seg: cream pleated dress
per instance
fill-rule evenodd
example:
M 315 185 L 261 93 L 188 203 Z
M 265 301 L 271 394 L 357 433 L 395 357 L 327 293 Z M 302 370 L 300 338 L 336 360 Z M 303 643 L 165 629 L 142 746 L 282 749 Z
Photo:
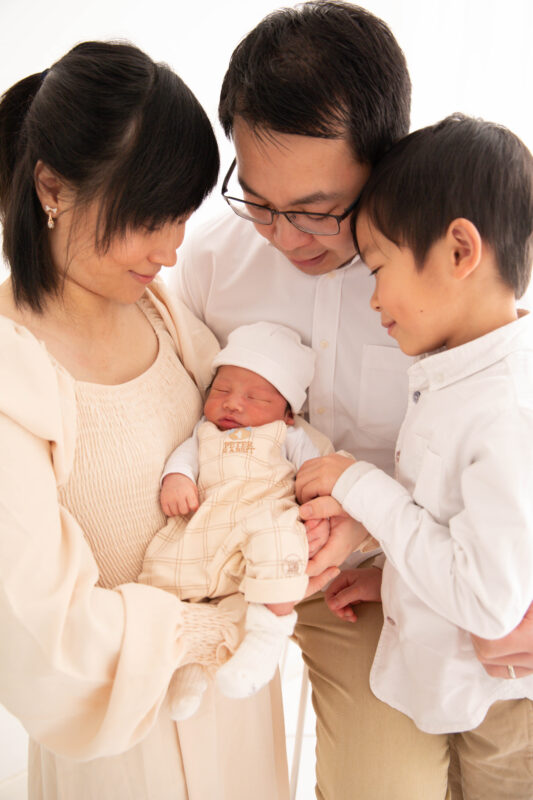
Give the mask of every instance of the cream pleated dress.
M 221 662 L 238 643 L 238 626 L 244 612 L 238 600 L 223 601 L 217 613 L 204 605 L 192 606 L 157 588 L 136 584 L 148 542 L 166 522 L 159 505 L 159 478 L 167 455 L 191 433 L 202 409 L 201 392 L 210 380 L 210 365 L 217 346 L 208 330 L 158 284 L 138 302 L 160 340 L 157 358 L 147 372 L 124 384 L 110 386 L 75 382 L 28 330 L 0 316 L 0 635 L 3 647 L 0 668 L 0 700 L 30 732 L 30 800 L 250 800 L 285 800 L 288 796 L 284 733 L 278 679 L 251 699 L 229 700 L 209 690 L 196 716 L 176 725 L 167 714 L 166 703 L 168 683 L 177 666 L 196 661 L 206 664 Z

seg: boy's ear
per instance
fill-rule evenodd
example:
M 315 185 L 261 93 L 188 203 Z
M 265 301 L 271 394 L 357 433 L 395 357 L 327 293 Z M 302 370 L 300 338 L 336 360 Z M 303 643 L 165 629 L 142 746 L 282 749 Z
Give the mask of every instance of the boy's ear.
M 483 246 L 481 237 L 477 228 L 472 222 L 465 218 L 457 218 L 452 221 L 448 227 L 446 235 L 447 242 L 451 256 L 453 272 L 455 277 L 460 280 L 464 279 L 476 269 L 481 260 Z

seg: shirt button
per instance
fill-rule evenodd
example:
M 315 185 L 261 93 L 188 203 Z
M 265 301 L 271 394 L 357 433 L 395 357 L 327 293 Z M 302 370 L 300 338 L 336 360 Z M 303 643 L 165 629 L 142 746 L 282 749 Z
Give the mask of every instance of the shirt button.
M 396 624 L 395 620 L 389 616 L 387 616 L 386 619 L 387 623 L 388 623 L 393 626 L 397 625 Z
M 321 348 L 323 349 L 327 349 L 329 346 L 329 341 L 325 340 L 321 340 L 320 345 Z
M 330 280 L 335 278 L 336 276 L 335 270 L 333 270 L 329 272 L 328 271 L 327 275 Z
M 412 398 L 415 404 L 416 403 L 417 403 L 421 395 L 420 390 L 419 392 L 418 390 L 414 392 Z
M 317 413 L 321 415 L 325 413 L 326 409 L 323 407 L 321 407 L 317 409 Z

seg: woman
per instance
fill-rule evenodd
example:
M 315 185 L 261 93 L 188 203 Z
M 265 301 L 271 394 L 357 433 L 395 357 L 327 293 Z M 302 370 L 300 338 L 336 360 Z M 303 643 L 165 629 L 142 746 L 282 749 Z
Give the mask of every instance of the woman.
M 26 78 L 6 92 L 0 105 L 0 204 L 4 225 L 4 251 L 12 276 L 0 289 L 0 634 L 1 638 L 0 701 L 23 722 L 30 735 L 30 798 L 125 799 L 285 798 L 286 770 L 278 685 L 271 686 L 254 698 L 236 703 L 211 696 L 195 718 L 176 727 L 167 714 L 164 697 L 176 666 L 190 662 L 220 664 L 237 645 L 240 609 L 223 600 L 219 607 L 183 604 L 163 590 L 135 584 L 147 543 L 165 521 L 158 502 L 159 477 L 166 455 L 190 434 L 200 414 L 216 343 L 212 334 L 183 307 L 170 302 L 161 284 L 154 280 L 162 265 L 174 266 L 187 220 L 216 182 L 219 156 L 211 126 L 193 94 L 167 66 L 156 64 L 132 45 L 88 42 L 76 47 L 44 73 Z

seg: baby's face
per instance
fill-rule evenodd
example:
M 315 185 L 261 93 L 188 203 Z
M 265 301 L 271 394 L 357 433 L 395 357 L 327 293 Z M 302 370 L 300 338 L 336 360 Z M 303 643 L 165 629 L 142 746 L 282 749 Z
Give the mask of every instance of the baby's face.
M 227 430 L 235 428 L 260 426 L 280 419 L 290 425 L 294 422 L 291 411 L 287 409 L 287 402 L 275 387 L 260 375 L 247 369 L 230 365 L 224 365 L 219 367 L 204 406 L 204 416 L 221 430 Z

